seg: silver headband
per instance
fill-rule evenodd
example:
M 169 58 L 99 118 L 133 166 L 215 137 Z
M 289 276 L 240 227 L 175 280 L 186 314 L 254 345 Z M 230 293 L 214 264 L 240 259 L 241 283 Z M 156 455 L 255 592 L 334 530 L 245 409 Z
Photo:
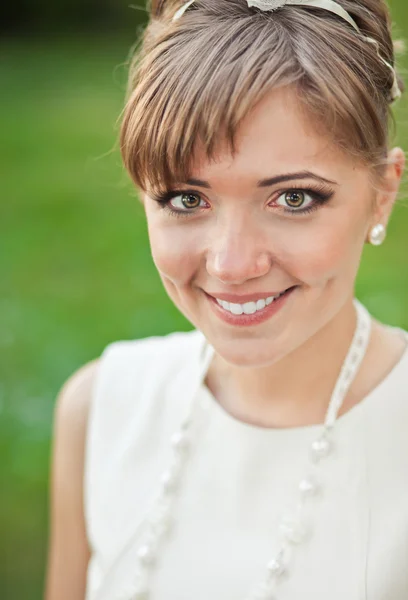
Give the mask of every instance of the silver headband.
M 360 30 L 357 24 L 345 9 L 336 2 L 332 0 L 246 0 L 249 7 L 257 8 L 263 11 L 275 11 L 286 5 L 290 5 L 306 7 L 314 7 L 324 9 L 336 14 L 345 20 L 360 34 Z M 380 53 L 379 43 L 373 37 L 363 36 L 365 41 L 375 46 L 378 57 L 391 71 L 393 75 L 393 84 L 391 90 L 391 98 L 392 102 L 401 97 L 401 92 L 399 88 L 396 72 L 393 66 L 384 59 Z M 196 0 L 190 0 L 179 9 L 173 17 L 173 21 L 179 20 L 187 10 Z

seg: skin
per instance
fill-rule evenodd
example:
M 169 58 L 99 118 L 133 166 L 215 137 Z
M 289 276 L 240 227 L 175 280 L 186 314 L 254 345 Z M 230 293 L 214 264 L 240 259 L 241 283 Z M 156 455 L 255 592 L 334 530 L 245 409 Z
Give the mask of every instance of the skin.
M 334 385 L 354 332 L 356 320 L 353 304 L 354 286 L 363 248 L 372 227 L 379 222 L 386 226 L 396 198 L 405 164 L 404 152 L 399 148 L 390 150 L 385 182 L 381 189 L 374 189 L 367 168 L 346 155 L 318 131 L 300 108 L 293 89 L 284 88 L 271 92 L 253 111 L 240 126 L 236 156 L 220 146 L 216 161 L 208 162 L 198 147 L 191 176 L 207 182 L 211 188 L 181 184 L 178 189 L 193 191 L 203 199 L 194 214 L 178 218 L 167 213 L 146 192 L 143 198 L 153 259 L 169 297 L 193 325 L 202 331 L 216 352 L 205 383 L 223 407 L 241 420 L 261 426 L 289 427 L 321 422 Z M 216 296 L 217 292 L 244 294 L 284 290 L 293 285 L 299 286 L 280 311 L 263 324 L 247 327 L 235 327 L 225 323 L 214 314 L 203 291 Z M 405 347 L 399 335 L 376 322 L 367 355 L 342 409 L 347 410 L 372 390 L 399 359 Z M 256 187 L 259 180 L 282 174 L 307 170 L 336 183 L 325 186 L 335 192 L 330 201 L 310 214 L 286 214 L 283 210 L 286 191 L 309 184 L 320 185 L 312 179 L 295 180 L 264 188 Z M 179 196 L 171 201 L 173 208 L 186 210 Z M 305 203 L 311 203 L 312 198 L 306 190 Z

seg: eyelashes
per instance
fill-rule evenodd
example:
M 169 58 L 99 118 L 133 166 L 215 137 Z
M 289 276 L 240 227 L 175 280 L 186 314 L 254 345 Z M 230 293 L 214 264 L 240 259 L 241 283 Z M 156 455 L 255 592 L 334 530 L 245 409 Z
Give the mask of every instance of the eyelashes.
M 318 186 L 305 186 L 297 188 L 289 188 L 278 192 L 277 201 L 284 195 L 286 204 L 277 204 L 276 201 L 272 202 L 272 208 L 277 207 L 278 212 L 283 212 L 292 216 L 310 214 L 329 202 L 334 194 L 332 189 L 323 184 Z M 178 217 L 189 217 L 197 214 L 203 208 L 199 206 L 186 207 L 184 204 L 184 209 L 176 209 L 171 205 L 171 201 L 179 196 L 184 198 L 184 202 L 188 203 L 195 198 L 201 205 L 201 201 L 207 204 L 198 192 L 193 190 L 172 190 L 161 194 L 150 194 L 151 199 L 157 203 L 164 210 L 171 216 Z M 300 202 L 291 207 L 287 202 L 287 195 L 292 196 L 297 196 L 302 195 L 310 197 L 313 200 L 304 206 L 305 201 Z

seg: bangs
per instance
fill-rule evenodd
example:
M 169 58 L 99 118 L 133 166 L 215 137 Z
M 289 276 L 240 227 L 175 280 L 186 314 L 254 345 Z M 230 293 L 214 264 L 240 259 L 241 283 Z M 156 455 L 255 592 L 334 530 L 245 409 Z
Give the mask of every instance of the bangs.
M 134 59 L 134 77 L 131 82 L 131 91 L 124 112 L 120 139 L 123 161 L 135 184 L 143 190 L 166 191 L 189 178 L 196 149 L 200 148 L 209 160 L 214 159 L 219 146 L 226 143 L 233 154 L 235 150 L 235 139 L 240 123 L 267 93 L 279 87 L 293 85 L 297 90 L 300 102 L 319 127 L 328 132 L 335 142 L 359 156 L 382 140 L 372 138 L 384 131 L 378 124 L 378 108 L 373 97 L 369 98 L 364 87 L 364 79 L 370 79 L 370 73 L 363 69 L 358 38 L 334 20 L 329 20 L 329 26 L 336 32 L 337 42 L 336 53 L 330 45 L 330 38 L 323 40 L 319 24 L 314 15 L 292 11 L 289 15 L 252 14 L 248 11 L 222 19 L 193 10 L 184 15 L 180 23 L 167 25 L 163 32 L 155 37 L 153 46 L 147 33 L 143 52 Z M 371 140 L 361 117 L 362 113 L 372 119 Z M 290 34 L 303 29 L 304 34 Z M 339 52 L 343 42 L 344 57 Z
M 158 46 L 154 55 L 142 60 L 140 65 L 141 77 L 129 99 L 123 120 L 121 146 L 126 166 L 136 184 L 141 188 L 168 189 L 176 182 L 184 181 L 189 175 L 195 149 L 199 144 L 209 159 L 213 159 L 217 146 L 226 142 L 233 153 L 235 136 L 240 123 L 267 91 L 278 85 L 293 84 L 302 74 L 293 61 L 286 60 L 290 53 L 287 36 L 277 22 L 271 22 L 266 28 L 264 22 L 249 18 L 238 20 L 227 28 L 221 23 L 216 23 L 204 33 L 195 34 L 194 27 L 189 27 L 189 34 L 181 46 L 181 34 L 165 39 Z

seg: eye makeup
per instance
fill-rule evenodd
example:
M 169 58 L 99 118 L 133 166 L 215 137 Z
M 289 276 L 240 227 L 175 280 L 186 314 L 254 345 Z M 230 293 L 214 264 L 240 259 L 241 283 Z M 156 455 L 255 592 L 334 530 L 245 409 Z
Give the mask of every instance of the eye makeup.
M 275 200 L 268 205 L 272 208 L 291 216 L 310 214 L 329 202 L 334 195 L 334 191 L 330 186 L 323 184 L 317 185 L 304 185 L 301 187 L 289 188 L 276 192 L 274 195 L 278 201 L 282 196 L 293 195 L 300 195 L 309 196 L 312 200 L 304 206 L 305 202 L 301 202 L 300 207 L 291 207 L 285 199 L 286 204 L 277 204 Z M 170 202 L 177 197 L 185 198 L 185 201 L 191 201 L 192 198 L 196 198 L 199 203 L 207 201 L 202 198 L 200 193 L 195 190 L 171 190 L 162 194 L 150 194 L 150 198 L 171 216 L 178 217 L 189 217 L 198 214 L 206 209 L 199 206 L 188 207 L 184 206 L 184 209 L 174 208 Z

